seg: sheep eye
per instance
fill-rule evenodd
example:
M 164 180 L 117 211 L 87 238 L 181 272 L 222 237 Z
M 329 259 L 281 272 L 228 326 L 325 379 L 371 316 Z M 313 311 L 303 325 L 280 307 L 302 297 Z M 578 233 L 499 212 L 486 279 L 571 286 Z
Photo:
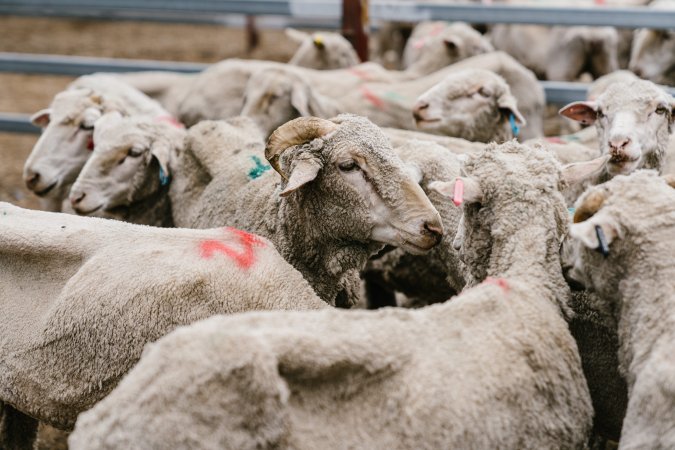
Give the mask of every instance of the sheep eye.
M 600 109 L 598 109 L 596 113 L 597 118 L 600 119 L 605 117 L 605 116 L 604 112 Z
M 127 155 L 128 156 L 133 158 L 141 156 L 142 153 L 144 153 L 140 150 L 134 148 L 130 148 Z
M 346 172 L 354 171 L 359 169 L 359 167 L 355 161 L 354 160 L 350 160 L 338 164 L 338 167 L 341 171 Z
M 90 131 L 94 129 L 93 125 L 87 125 L 83 122 L 79 125 L 79 129 L 85 131 Z
M 667 108 L 664 107 L 664 106 L 660 106 L 656 108 L 655 113 L 661 115 L 665 115 L 667 112 Z

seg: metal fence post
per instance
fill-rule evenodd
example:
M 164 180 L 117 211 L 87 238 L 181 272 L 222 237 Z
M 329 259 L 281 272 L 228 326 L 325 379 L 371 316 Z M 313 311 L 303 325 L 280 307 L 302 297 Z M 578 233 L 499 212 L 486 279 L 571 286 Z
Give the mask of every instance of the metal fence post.
M 368 58 L 368 0 L 343 0 L 342 5 L 342 33 L 352 44 L 361 60 L 365 62 Z

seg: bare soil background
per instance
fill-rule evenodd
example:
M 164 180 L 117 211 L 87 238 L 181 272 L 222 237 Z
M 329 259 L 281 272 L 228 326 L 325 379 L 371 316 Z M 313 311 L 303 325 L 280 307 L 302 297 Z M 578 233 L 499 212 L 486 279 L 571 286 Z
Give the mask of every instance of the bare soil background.
M 77 20 L 0 16 L 0 51 L 9 52 L 147 59 L 212 63 L 231 57 L 288 61 L 297 47 L 281 30 L 260 30 L 260 45 L 248 53 L 244 30 L 216 25 L 165 24 L 161 23 L 121 21 Z M 6 112 L 30 114 L 47 107 L 55 94 L 64 89 L 74 78 L 63 76 L 45 76 L 25 74 L 0 73 L 0 112 Z M 30 134 L 0 133 L 0 201 L 7 201 L 27 208 L 40 208 L 39 200 L 24 185 L 21 174 L 24 162 L 39 136 Z

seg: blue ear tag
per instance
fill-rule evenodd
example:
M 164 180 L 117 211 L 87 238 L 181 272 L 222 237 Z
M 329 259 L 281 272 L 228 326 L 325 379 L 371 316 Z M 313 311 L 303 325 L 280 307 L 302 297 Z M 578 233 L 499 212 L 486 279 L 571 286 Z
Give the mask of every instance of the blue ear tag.
M 160 165 L 159 176 L 160 183 L 162 186 L 166 186 L 169 182 L 170 180 L 170 176 L 166 174 L 161 166 Z
M 519 133 L 520 129 L 520 128 L 516 123 L 515 117 L 513 113 L 512 112 L 509 116 L 509 121 L 514 137 L 517 137 Z
M 609 249 L 608 245 L 603 229 L 599 225 L 595 225 L 595 229 L 599 244 L 597 250 L 606 258 L 609 254 Z
M 569 206 L 568 211 L 571 216 L 574 216 L 575 212 L 575 208 L 574 207 L 570 207 Z

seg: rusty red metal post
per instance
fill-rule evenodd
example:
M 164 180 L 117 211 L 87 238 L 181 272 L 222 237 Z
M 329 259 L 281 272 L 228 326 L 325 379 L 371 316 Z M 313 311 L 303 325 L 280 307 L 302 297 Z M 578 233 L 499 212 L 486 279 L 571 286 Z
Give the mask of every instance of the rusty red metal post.
M 250 53 L 256 49 L 259 44 L 260 40 L 259 34 L 256 25 L 254 16 L 246 16 L 246 24 L 245 31 L 246 29 L 247 52 Z
M 343 0 L 342 7 L 342 35 L 351 42 L 360 58 L 364 62 L 368 60 L 368 34 L 369 30 L 368 7 L 368 0 Z

